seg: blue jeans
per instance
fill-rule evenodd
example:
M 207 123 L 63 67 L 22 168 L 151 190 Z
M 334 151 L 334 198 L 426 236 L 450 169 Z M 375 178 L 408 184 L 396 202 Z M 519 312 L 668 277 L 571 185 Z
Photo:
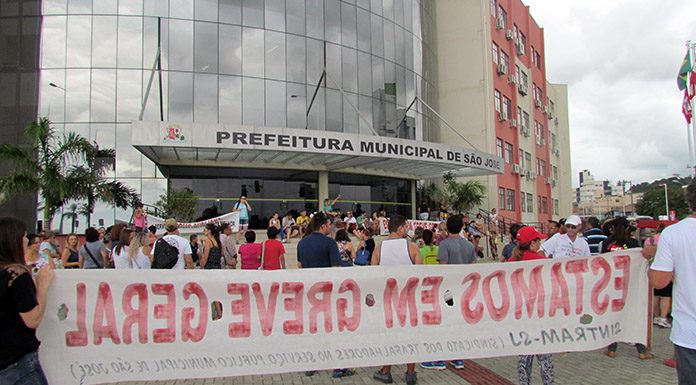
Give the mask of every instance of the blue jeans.
M 33 352 L 22 357 L 19 361 L 0 371 L 0 383 L 8 385 L 49 385 L 40 364 L 37 352 Z

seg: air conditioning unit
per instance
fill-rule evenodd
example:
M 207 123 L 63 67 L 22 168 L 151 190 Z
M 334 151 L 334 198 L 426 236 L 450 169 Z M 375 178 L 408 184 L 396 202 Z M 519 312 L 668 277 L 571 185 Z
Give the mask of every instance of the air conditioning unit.
M 557 183 L 556 179 L 552 179 L 551 182 L 552 187 L 556 187 Z
M 504 113 L 500 112 L 499 111 L 498 117 L 500 122 L 503 122 L 507 120 L 507 117 Z
M 524 55 L 525 53 L 525 46 L 519 42 L 516 44 L 517 54 L 520 55 Z
M 554 121 L 555 123 L 555 125 L 559 125 L 559 121 L 558 117 L 555 117 Z
M 510 127 L 513 128 L 517 127 L 517 119 L 511 119 L 510 122 Z
M 528 128 L 527 128 L 523 130 L 523 134 L 526 138 L 530 137 L 531 133 L 530 129 Z
M 541 101 L 538 99 L 536 99 L 535 102 L 535 107 L 541 107 Z
M 506 33 L 506 38 L 507 40 L 511 40 L 515 37 L 514 36 L 513 30 L 507 30 Z
M 502 75 L 507 73 L 507 65 L 504 63 L 500 63 L 497 68 L 498 75 Z
M 560 153 L 559 148 L 558 150 L 557 148 L 553 150 L 554 155 L 557 157 L 561 156 L 560 155 Z
M 520 172 L 520 165 L 518 164 L 512 164 L 512 173 L 515 174 L 519 174 Z
M 530 170 L 527 170 L 525 173 L 525 177 L 527 180 L 531 180 L 532 178 L 532 174 Z
M 550 110 L 547 112 L 548 120 L 553 120 L 553 115 Z
M 496 24 L 496 29 L 501 30 L 499 29 L 503 29 L 505 24 L 503 18 L 499 16 L 497 18 L 496 16 L 496 21 L 495 26 Z
M 542 111 L 544 114 L 548 114 L 549 108 L 548 110 L 548 106 L 544 105 L 542 107 Z
M 546 145 L 546 141 L 545 138 L 541 138 L 541 146 L 545 146 Z
M 552 178 L 550 177 L 546 177 L 545 182 L 548 186 L 549 185 L 552 183 Z
M 520 83 L 520 84 L 518 87 L 518 92 L 522 95 L 524 96 L 528 94 L 528 88 L 526 84 L 522 83 Z
M 516 76 L 514 74 L 510 74 L 508 78 L 508 82 L 513 85 L 517 83 Z

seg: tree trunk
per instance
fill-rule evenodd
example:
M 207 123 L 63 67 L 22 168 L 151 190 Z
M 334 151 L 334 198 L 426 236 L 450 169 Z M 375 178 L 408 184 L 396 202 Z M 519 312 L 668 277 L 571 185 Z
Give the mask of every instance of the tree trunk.
M 43 230 L 50 230 L 50 210 L 45 200 L 44 199 L 44 204 L 43 223 Z

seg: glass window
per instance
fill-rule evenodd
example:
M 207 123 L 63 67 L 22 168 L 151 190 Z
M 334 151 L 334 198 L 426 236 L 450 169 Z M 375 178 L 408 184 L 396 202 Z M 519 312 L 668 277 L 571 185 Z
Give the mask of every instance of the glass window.
M 67 4 L 66 0 L 42 0 L 43 10 L 43 14 L 47 15 L 54 14 L 65 14 L 67 11 Z
M 323 0 L 306 0 L 306 24 L 307 36 L 322 40 L 324 39 L 324 4 Z
M 524 128 L 529 128 L 530 126 L 530 115 L 525 111 L 524 113 L 523 111 L 524 120 L 523 118 L 523 123 L 522 123 Z
M 540 195 L 538 195 L 537 198 L 537 211 L 538 213 L 542 213 L 542 200 Z
M 525 192 L 521 192 L 520 207 L 520 211 L 523 213 L 527 211 L 526 206 L 526 194 Z
M 404 26 L 404 2 L 402 1 L 396 1 L 393 3 L 394 9 L 394 20 L 396 24 L 400 26 Z
M 500 210 L 504 210 L 506 206 L 506 199 L 505 192 L 505 188 L 499 187 L 498 190 L 498 205 L 500 209 Z
M 395 62 L 401 65 L 405 62 L 405 54 L 404 47 L 405 49 L 404 36 L 404 31 L 400 26 L 395 26 Z
M 394 20 L 394 0 L 383 0 L 383 14 L 384 18 L 391 20 Z
M 189 20 L 193 19 L 193 8 L 194 2 L 187 0 L 170 0 L 170 17 L 175 18 L 187 19 Z
M 41 46 L 42 56 L 41 64 L 42 68 L 65 68 L 66 52 L 66 38 L 65 34 L 66 22 L 66 16 L 45 16 L 43 19 L 43 30 L 41 34 L 42 44 Z M 44 2 L 44 8 L 46 7 Z
M 242 0 L 219 0 L 219 21 L 222 23 L 241 24 L 241 4 Z
M 496 90 L 494 92 L 494 99 L 495 111 L 500 112 L 501 112 L 501 96 L 500 91 Z
M 112 16 L 93 16 L 92 44 L 92 67 L 105 67 L 112 68 L 116 67 L 117 47 L 117 23 L 116 25 L 117 18 Z
M 358 92 L 357 58 L 355 49 L 344 47 L 342 49 L 342 75 L 343 87 L 344 91 L 353 92 Z M 357 98 L 355 103 L 357 106 Z
M 384 23 L 384 58 L 393 62 L 395 59 L 395 33 L 394 29 L 395 27 L 393 23 L 387 20 Z
M 243 86 L 243 94 L 242 98 L 243 102 L 243 124 L 247 125 L 262 126 L 265 124 L 264 108 L 264 81 L 261 79 L 248 78 L 244 77 L 242 82 Z
M 143 82 L 144 80 L 146 86 L 151 71 L 120 69 L 117 71 L 116 104 L 117 122 L 129 122 L 133 120 L 137 120 L 142 106 L 142 93 L 144 89 Z M 147 107 L 145 111 L 144 119 L 160 120 L 159 95 L 158 80 L 159 79 L 155 78 L 149 95 Z M 164 93 L 163 102 L 166 108 L 167 99 L 166 94 L 167 87 L 166 73 L 163 76 L 163 85 Z M 143 73 L 148 75 L 143 79 Z
M 548 212 L 548 198 L 546 197 L 542 197 L 542 212 L 545 214 L 549 213 Z
M 159 0 L 144 0 L 144 15 L 149 16 L 168 17 L 169 13 L 169 6 L 168 2 Z M 97 5 L 108 2 L 106 1 L 96 1 L 94 5 L 96 12 Z M 113 0 L 114 4 L 117 1 Z M 110 11 L 106 13 L 111 13 Z
M 533 201 L 533 194 L 531 193 L 527 193 L 527 211 L 528 213 L 532 213 L 534 212 Z
M 507 119 L 511 119 L 512 118 L 511 113 L 512 115 L 512 103 L 510 99 L 504 96 L 503 101 L 503 114 Z
M 343 99 L 343 132 L 352 133 L 359 133 L 358 118 L 358 111 L 356 110 L 358 107 L 358 95 L 351 93 L 347 93 Z
M 496 153 L 498 157 L 502 158 L 503 156 L 503 143 L 502 139 L 498 138 L 496 140 Z
M 499 62 L 499 48 L 497 44 L 493 43 L 492 48 L 492 55 L 493 61 L 497 66 Z
M 327 43 L 326 46 L 326 67 L 327 75 L 330 79 L 327 79 L 327 86 L 332 88 L 336 88 L 336 85 L 333 83 L 341 84 L 342 80 L 342 70 L 341 72 L 342 60 L 341 47 L 338 45 Z
M 324 26 L 326 33 L 326 40 L 334 43 L 341 44 L 341 29 L 340 2 L 337 0 L 325 0 L 324 21 Z
M 265 125 L 269 127 L 286 127 L 286 102 L 287 98 L 286 93 L 286 82 L 272 81 L 267 80 L 265 83 Z
M 194 70 L 197 72 L 201 72 L 218 73 L 218 28 L 217 24 L 205 22 L 195 22 L 195 42 L 194 49 L 195 53 L 194 64 Z
M 142 57 L 142 18 L 138 17 L 118 17 L 118 64 L 119 68 L 143 68 Z
M 243 0 L 243 10 L 242 14 L 243 18 L 243 26 L 256 27 L 264 28 L 264 0 Z
M 325 88 L 319 88 L 313 101 L 312 100 L 312 95 L 314 95 L 315 89 L 315 85 L 308 85 L 306 94 L 307 96 L 307 108 L 309 109 L 307 125 L 309 129 L 322 130 L 326 130 L 325 113 Z
M 344 3 L 341 3 L 341 16 L 342 44 L 349 47 L 354 48 L 357 46 L 356 41 L 357 36 L 356 31 L 357 22 L 356 17 L 356 6 Z
M 306 120 L 307 92 L 307 87 L 302 84 L 287 83 L 287 127 L 296 128 L 306 128 Z M 309 97 L 311 97 L 310 93 Z
M 511 189 L 507 189 L 507 210 L 510 211 L 515 211 L 515 203 L 516 199 L 515 194 L 516 196 L 515 191 Z
M 91 16 L 72 16 L 68 16 L 67 31 L 67 67 L 89 67 L 91 55 L 91 43 L 89 39 L 91 35 Z
M 528 171 L 531 171 L 532 165 L 531 157 L 531 153 L 527 152 L 525 152 L 525 161 L 527 168 Z
M 242 103 L 241 78 L 236 76 L 228 76 L 220 75 L 219 80 L 219 92 L 218 96 L 219 112 L 219 123 L 234 124 L 242 124 Z
M 559 215 L 559 201 L 558 199 L 554 199 L 554 215 Z
M 505 156 L 504 158 L 506 163 L 511 163 L 513 159 L 513 146 L 511 143 L 507 142 L 505 144 Z
M 507 68 L 509 68 L 509 57 L 507 53 L 503 50 L 501 48 L 500 53 L 500 60 L 501 58 L 500 64 L 504 65 Z
M 342 107 L 343 105 L 342 96 L 339 91 L 331 89 L 326 89 L 326 131 L 332 131 L 343 132 L 342 124 L 343 126 Z
M 192 21 L 169 19 L 169 50 L 168 61 L 170 70 L 175 70 L 192 71 L 193 67 L 193 25 Z
M 288 81 L 292 81 L 302 83 L 306 83 L 306 59 L 305 38 L 301 36 L 289 35 L 286 35 L 287 41 L 287 63 L 286 67 L 287 71 L 286 77 Z
M 359 132 L 362 134 L 372 134 L 371 128 L 374 129 L 373 115 L 372 113 L 373 101 L 372 97 L 360 95 L 358 99 L 358 108 L 362 117 L 359 120 Z
M 115 173 L 116 177 L 141 177 L 141 153 L 131 145 L 132 132 L 130 124 L 118 124 L 116 127 L 116 144 L 115 148 L 116 152 L 116 156 Z
M 218 79 L 217 75 L 211 74 L 204 74 L 196 73 L 194 80 L 194 120 L 199 123 L 218 123 L 218 93 L 217 89 L 218 85 Z
M 285 34 L 271 31 L 265 31 L 265 78 L 284 80 L 285 79 L 286 63 L 285 57 L 286 53 L 285 48 Z
M 307 39 L 306 42 L 307 48 L 306 57 L 307 73 L 306 71 L 307 84 L 314 88 L 320 80 L 323 69 L 323 55 L 319 53 L 323 52 L 323 42 L 313 39 Z M 310 95 L 314 92 L 312 92 L 308 94 Z
M 377 15 L 371 14 L 371 45 L 373 54 L 380 57 L 384 57 L 384 30 L 383 19 Z
M 285 0 L 265 0 L 265 28 L 270 30 L 285 31 L 285 15 L 286 9 Z
M 358 73 L 358 90 L 361 95 L 372 96 L 372 88 L 371 55 L 358 51 L 358 61 L 357 65 Z
M 242 71 L 242 38 L 241 27 L 221 24 L 219 27 L 219 59 L 220 73 L 227 74 L 241 75 Z
M 523 169 L 525 168 L 524 157 L 524 151 L 521 149 L 519 149 L 519 156 L 518 160 L 520 165 L 520 168 Z
M 371 52 L 371 45 L 370 14 L 368 11 L 358 8 L 357 11 L 357 43 L 358 49 L 367 52 Z
M 287 20 L 287 27 L 286 25 L 287 32 L 296 34 L 305 35 L 305 4 L 304 0 L 286 0 L 286 12 L 285 16 Z
M 66 122 L 89 122 L 90 73 L 89 69 L 70 69 L 66 71 L 65 96 L 66 100 L 65 119 Z
M 189 122 L 193 121 L 193 73 L 169 72 L 169 99 L 168 120 L 172 121 Z
M 370 8 L 372 12 L 378 15 L 382 15 L 383 13 L 383 0 L 371 0 L 371 3 Z
M 380 58 L 373 56 L 372 59 L 372 90 L 371 95 L 373 95 L 379 90 L 383 90 L 385 86 L 385 77 L 384 60 Z
M 115 115 L 116 103 L 116 71 L 112 69 L 93 69 L 91 83 L 92 87 L 91 92 L 91 115 L 90 119 L 94 122 L 114 122 L 116 117 Z
M 218 0 L 197 0 L 194 2 L 195 6 L 195 19 L 200 20 L 216 22 L 218 21 Z
M 260 29 L 250 28 L 243 28 L 243 46 L 242 44 L 243 52 L 242 56 L 243 62 L 243 74 L 247 76 L 264 77 L 264 31 Z M 264 89 L 262 85 L 260 89 Z

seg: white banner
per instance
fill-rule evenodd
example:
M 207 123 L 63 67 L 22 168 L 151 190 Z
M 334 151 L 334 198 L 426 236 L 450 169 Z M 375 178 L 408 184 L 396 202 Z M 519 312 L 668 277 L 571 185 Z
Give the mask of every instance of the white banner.
M 213 218 L 202 221 L 194 222 L 179 222 L 178 225 L 181 233 L 202 233 L 203 229 L 207 224 L 212 223 L 216 224 L 224 222 L 228 223 L 231 227 L 233 232 L 239 232 L 239 212 L 231 212 L 226 214 Z M 150 214 L 147 214 L 147 223 L 156 227 L 158 233 L 164 233 L 164 225 L 165 219 L 154 216 Z
M 58 270 L 50 291 L 45 316 L 39 330 L 41 362 L 51 384 L 93 384 L 107 382 L 180 379 L 250 375 L 428 361 L 594 350 L 618 341 L 647 343 L 648 299 L 647 265 L 637 249 L 588 258 L 471 265 L 432 265 L 388 267 L 363 267 L 275 271 L 64 270 Z M 221 319 L 211 320 L 211 302 L 220 301 L 224 312 Z M 445 299 L 451 294 L 454 300 L 448 304 Z
M 407 220 L 407 223 L 409 234 L 412 234 L 414 230 L 418 227 L 422 227 L 424 230 L 428 229 L 434 232 L 437 232 L 437 228 L 441 222 L 437 221 L 410 220 L 409 220 Z M 380 235 L 385 236 L 389 234 L 388 223 L 388 218 L 382 218 L 380 221 Z

